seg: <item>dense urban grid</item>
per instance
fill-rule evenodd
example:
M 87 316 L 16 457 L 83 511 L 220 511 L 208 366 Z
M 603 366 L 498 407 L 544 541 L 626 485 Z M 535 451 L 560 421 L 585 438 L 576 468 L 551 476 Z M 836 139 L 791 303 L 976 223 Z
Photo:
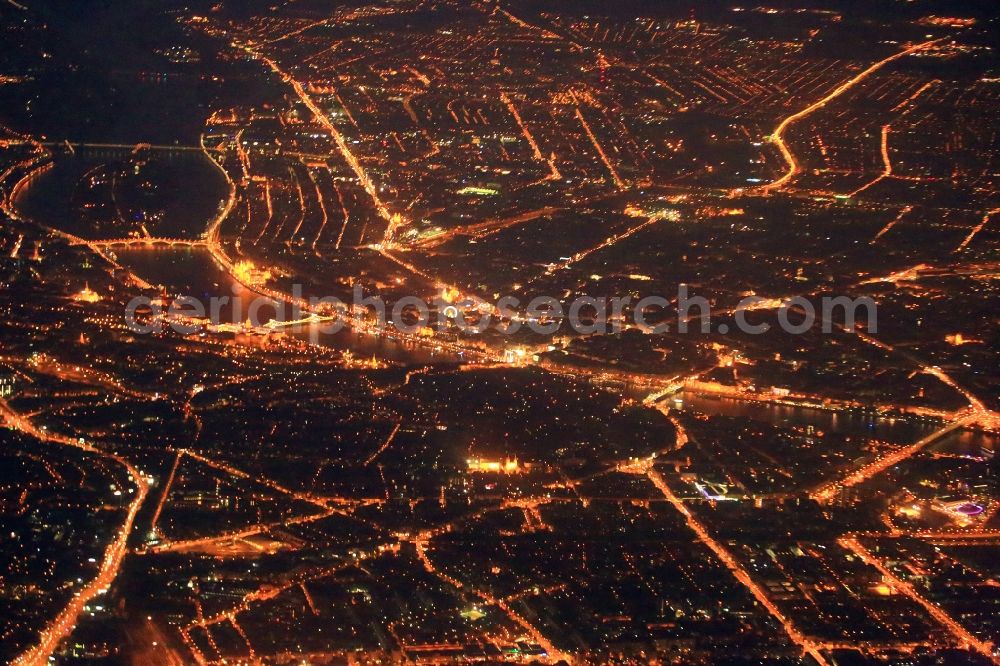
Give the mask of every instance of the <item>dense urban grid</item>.
M 639 1 L 555 0 L 138 0 L 131 2 L 4 0 L 0 13 L 0 656 L 8 664 L 331 664 L 442 663 L 931 665 L 1000 663 L 1000 333 L 1000 19 L 989 3 L 936 0 Z M 592 303 L 574 328 L 557 312 L 526 307 L 536 297 L 657 303 L 603 314 Z M 430 302 L 430 321 L 405 305 Z M 376 298 L 403 320 L 379 318 Z

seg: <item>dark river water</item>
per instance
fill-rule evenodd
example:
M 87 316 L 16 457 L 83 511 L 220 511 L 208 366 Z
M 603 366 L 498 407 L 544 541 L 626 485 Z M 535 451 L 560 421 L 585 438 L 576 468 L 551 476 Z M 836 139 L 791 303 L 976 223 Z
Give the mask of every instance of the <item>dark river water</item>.
M 147 232 L 153 236 L 190 239 L 199 235 L 226 197 L 228 188 L 220 172 L 202 152 L 193 150 L 171 151 L 156 150 L 136 157 L 129 148 L 96 149 L 78 146 L 75 155 L 58 153 L 51 167 L 43 170 L 20 191 L 15 203 L 22 216 L 86 239 L 121 238 Z
M 230 277 L 206 250 L 198 248 L 115 250 L 115 260 L 148 282 L 163 286 L 169 294 L 195 297 L 208 307 L 212 299 L 229 299 L 218 307 L 219 322 L 241 323 L 247 319 L 252 302 L 258 301 L 258 320 L 291 320 L 291 309 L 250 292 Z M 883 418 L 860 412 L 840 412 L 703 396 L 685 392 L 671 399 L 677 408 L 715 415 L 742 417 L 782 426 L 812 426 L 819 430 L 876 438 L 899 443 L 913 442 L 941 427 L 937 422 L 915 418 Z M 105 164 L 129 165 L 129 153 L 99 154 L 83 152 L 74 157 L 65 156 L 22 191 L 16 203 L 19 213 L 46 225 L 88 238 L 126 236 L 133 221 L 126 216 L 106 229 L 89 228 L 78 211 L 80 178 Z M 194 238 L 218 208 L 220 199 L 225 196 L 226 185 L 206 156 L 197 152 L 168 158 L 175 161 L 171 166 L 153 170 L 170 178 L 191 178 L 191 187 L 185 187 L 183 182 L 170 182 L 167 187 L 184 192 L 184 202 L 168 205 L 158 224 L 158 235 Z M 326 347 L 351 350 L 357 358 L 372 357 L 405 364 L 461 362 L 462 356 L 346 328 L 334 333 L 320 331 L 320 325 L 302 325 L 285 329 L 286 334 Z M 985 450 L 996 450 L 997 436 L 959 431 L 941 440 L 933 448 L 959 454 L 977 456 Z M 124 192 L 121 198 L 127 203 L 130 193 Z
M 150 283 L 163 285 L 169 293 L 197 298 L 209 309 L 213 298 L 220 299 L 218 323 L 242 323 L 248 319 L 251 307 L 258 308 L 255 318 L 259 321 L 288 321 L 293 319 L 291 307 L 261 296 L 250 291 L 231 278 L 219 265 L 207 250 L 196 248 L 179 249 L 127 250 L 116 252 L 117 260 Z M 374 357 L 404 364 L 425 364 L 463 361 L 462 357 L 451 352 L 439 351 L 429 346 L 411 344 L 386 337 L 364 333 L 345 327 L 331 334 L 322 324 L 307 325 L 302 324 L 283 329 L 288 335 L 313 343 L 336 349 L 349 349 L 357 357 Z M 223 296 L 229 300 L 222 303 Z
M 781 426 L 813 426 L 817 430 L 869 437 L 902 444 L 914 442 L 942 427 L 942 423 L 934 420 L 908 416 L 900 418 L 887 418 L 857 411 L 834 411 L 755 402 L 722 397 L 701 395 L 685 391 L 676 395 L 674 405 L 681 409 L 694 411 L 706 414 L 747 418 Z M 931 446 L 933 450 L 978 457 L 982 455 L 984 450 L 995 451 L 1000 443 L 1000 438 L 984 433 L 959 430 L 948 435 Z
M 152 249 L 116 248 L 112 253 L 115 260 L 149 283 L 162 286 L 170 295 L 198 298 L 208 310 L 214 297 L 220 302 L 218 323 L 241 323 L 247 320 L 251 307 L 258 308 L 257 321 L 289 321 L 292 308 L 250 292 L 230 277 L 205 248 L 162 248 Z M 112 170 L 120 170 L 123 164 L 131 168 L 129 150 L 81 151 L 77 155 L 58 157 L 54 167 L 46 170 L 22 189 L 15 203 L 19 214 L 42 224 L 88 239 L 125 237 L 139 231 L 128 213 L 97 223 L 87 221 L 80 211 L 82 183 L 105 166 Z M 182 197 L 169 197 L 162 217 L 150 234 L 173 238 L 197 238 L 226 195 L 225 181 L 203 153 L 193 152 L 180 155 L 152 156 L 144 168 L 175 180 L 187 178 L 191 183 L 173 182 L 166 186 L 184 193 Z M 460 355 L 345 328 L 332 334 L 326 324 L 291 326 L 281 331 L 305 341 L 337 349 L 349 349 L 358 357 L 372 357 L 407 364 L 420 364 L 463 361 Z M 122 207 L 126 212 L 130 193 L 119 191 Z M 159 159 L 167 164 L 148 166 Z

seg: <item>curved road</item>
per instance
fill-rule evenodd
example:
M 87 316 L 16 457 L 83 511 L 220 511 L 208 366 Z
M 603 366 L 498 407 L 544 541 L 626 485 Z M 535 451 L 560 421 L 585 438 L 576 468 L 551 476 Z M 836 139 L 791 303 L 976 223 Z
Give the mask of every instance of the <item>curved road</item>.
M 778 147 L 787 165 L 788 169 L 784 175 L 772 182 L 755 189 L 765 195 L 784 186 L 800 172 L 801 168 L 784 139 L 785 132 L 793 123 L 810 115 L 823 107 L 886 65 L 907 55 L 924 50 L 946 39 L 945 37 L 916 44 L 873 64 L 847 81 L 836 87 L 824 97 L 816 102 L 783 120 L 768 139 Z
M 144 477 L 131 463 L 117 455 L 96 448 L 82 441 L 44 431 L 13 410 L 4 400 L 0 399 L 0 416 L 7 425 L 39 440 L 77 448 L 108 458 L 124 467 L 136 487 L 135 495 L 129 505 L 125 520 L 106 550 L 97 577 L 82 589 L 77 591 L 67 605 L 40 634 L 39 643 L 21 655 L 12 663 L 16 666 L 44 666 L 64 638 L 69 637 L 76 625 L 76 621 L 83 609 L 91 600 L 105 591 L 116 577 L 122 561 L 127 551 L 127 541 L 137 514 L 148 492 L 148 485 Z

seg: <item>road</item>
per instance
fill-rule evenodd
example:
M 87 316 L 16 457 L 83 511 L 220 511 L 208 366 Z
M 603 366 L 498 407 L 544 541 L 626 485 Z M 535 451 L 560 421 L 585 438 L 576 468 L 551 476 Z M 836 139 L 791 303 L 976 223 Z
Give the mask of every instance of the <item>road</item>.
M 715 554 L 718 559 L 772 616 L 783 628 L 790 639 L 819 664 L 825 666 L 829 663 L 820 652 L 821 645 L 804 636 L 784 613 L 774 604 L 760 585 L 754 581 L 741 564 L 716 540 L 710 535 L 707 529 L 691 512 L 673 492 L 660 474 L 654 468 L 651 461 L 634 470 L 638 472 L 644 471 L 646 476 L 676 510 L 684 516 L 688 526 L 695 534 L 699 541 Z
M 812 493 L 811 497 L 820 502 L 826 502 L 832 499 L 843 488 L 854 486 L 874 477 L 893 466 L 914 455 L 930 444 L 950 433 L 975 421 L 977 416 L 973 414 L 955 420 L 911 445 L 902 448 L 882 456 L 851 473 L 845 478 L 829 484 Z
M 929 48 L 943 41 L 943 38 L 916 44 L 894 54 L 871 65 L 847 81 L 839 85 L 821 99 L 782 120 L 768 140 L 777 146 L 787 166 L 787 170 L 780 178 L 754 189 L 755 193 L 766 194 L 786 186 L 802 169 L 785 140 L 785 133 L 793 124 L 821 109 L 848 90 L 852 88 L 885 66 L 903 57 Z
M 378 188 L 348 146 L 346 139 L 306 92 L 302 84 L 280 68 L 277 63 L 250 46 L 243 46 L 244 51 L 253 58 L 265 64 L 284 81 L 291 86 L 299 100 L 309 109 L 317 122 L 329 131 L 341 155 L 371 199 L 376 210 L 388 224 L 383 239 L 383 244 L 390 244 L 396 228 L 406 222 L 399 213 L 391 213 L 379 196 Z
M 976 638 L 955 621 L 951 616 L 925 598 L 909 583 L 901 579 L 891 571 L 876 557 L 863 546 L 855 537 L 845 537 L 838 540 L 841 546 L 849 550 L 866 564 L 875 568 L 882 575 L 883 580 L 921 606 L 939 623 L 948 630 L 960 645 L 973 649 L 989 659 L 994 663 L 1000 663 L 998 659 L 993 655 L 992 644 L 981 641 Z
M 126 518 L 105 551 L 97 577 L 75 593 L 68 605 L 41 631 L 39 643 L 22 654 L 12 663 L 16 666 L 44 666 L 64 639 L 71 634 L 83 609 L 91 600 L 105 592 L 116 577 L 127 550 L 127 542 L 137 514 L 148 492 L 148 484 L 144 476 L 127 460 L 115 454 L 100 450 L 84 441 L 50 433 L 36 426 L 28 419 L 14 411 L 6 401 L 0 398 L 0 416 L 7 425 L 30 436 L 45 442 L 74 447 L 111 460 L 124 468 L 135 487 L 134 495 L 128 506 Z

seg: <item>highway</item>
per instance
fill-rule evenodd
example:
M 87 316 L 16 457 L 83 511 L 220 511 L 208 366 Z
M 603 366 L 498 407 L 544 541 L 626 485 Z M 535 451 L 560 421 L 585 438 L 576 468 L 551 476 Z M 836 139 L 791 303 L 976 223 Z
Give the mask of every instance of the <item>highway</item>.
M 135 487 L 134 495 L 129 503 L 125 519 L 105 551 L 97 577 L 76 592 L 69 603 L 40 633 L 40 642 L 22 654 L 12 663 L 16 666 L 44 666 L 64 639 L 71 634 L 83 609 L 91 600 L 105 592 L 114 580 L 127 551 L 127 542 L 137 514 L 148 492 L 148 484 L 145 477 L 127 460 L 115 454 L 100 450 L 84 441 L 50 433 L 35 426 L 30 420 L 15 412 L 5 400 L 0 399 L 0 416 L 8 426 L 42 441 L 77 448 L 111 460 L 125 469 Z

